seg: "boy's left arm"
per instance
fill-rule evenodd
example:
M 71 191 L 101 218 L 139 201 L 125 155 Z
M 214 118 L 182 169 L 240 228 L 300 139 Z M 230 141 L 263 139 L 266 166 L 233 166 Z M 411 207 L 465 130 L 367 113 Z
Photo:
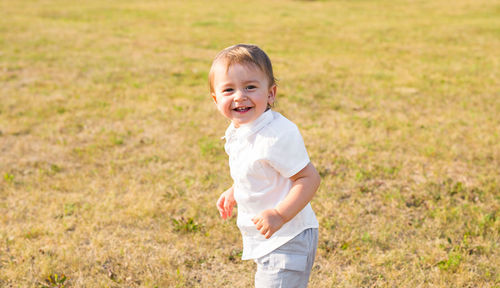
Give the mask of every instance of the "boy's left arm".
M 287 222 L 291 220 L 296 215 L 310 202 L 318 188 L 321 180 L 319 175 L 312 163 L 310 163 L 296 174 L 291 177 L 290 178 L 293 184 L 288 194 L 285 198 L 276 208 L 265 210 L 255 217 L 252 220 L 258 230 L 268 239 Z

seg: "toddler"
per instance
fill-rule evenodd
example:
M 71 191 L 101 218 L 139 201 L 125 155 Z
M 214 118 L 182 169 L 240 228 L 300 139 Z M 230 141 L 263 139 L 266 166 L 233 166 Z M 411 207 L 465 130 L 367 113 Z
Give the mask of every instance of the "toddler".
M 276 97 L 277 87 L 270 60 L 263 50 L 254 45 L 239 44 L 222 50 L 214 59 L 209 75 L 210 91 L 219 112 L 231 121 L 224 137 L 226 141 L 225 149 L 229 157 L 229 164 L 233 185 L 220 196 L 216 205 L 223 219 L 230 217 L 234 206 L 238 204 L 237 223 L 243 238 L 243 260 L 253 259 L 257 264 L 257 270 L 255 276 L 255 287 L 307 287 L 310 273 L 316 253 L 318 237 L 318 221 L 309 203 L 320 185 L 320 176 L 310 161 L 302 138 L 297 126 L 280 114 L 271 109 Z

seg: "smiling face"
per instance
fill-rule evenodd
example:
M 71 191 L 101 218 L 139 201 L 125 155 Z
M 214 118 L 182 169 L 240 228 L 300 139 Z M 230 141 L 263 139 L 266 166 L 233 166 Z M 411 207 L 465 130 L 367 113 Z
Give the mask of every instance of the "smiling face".
M 233 125 L 237 128 L 241 125 L 250 123 L 256 119 L 266 111 L 268 106 L 274 103 L 276 92 L 276 85 L 270 85 L 268 78 L 264 72 L 259 69 L 256 65 L 250 64 L 241 64 L 237 63 L 233 64 L 228 68 L 224 63 L 217 63 L 213 71 L 213 84 L 214 90 L 212 96 L 219 112 L 224 116 L 232 121 Z

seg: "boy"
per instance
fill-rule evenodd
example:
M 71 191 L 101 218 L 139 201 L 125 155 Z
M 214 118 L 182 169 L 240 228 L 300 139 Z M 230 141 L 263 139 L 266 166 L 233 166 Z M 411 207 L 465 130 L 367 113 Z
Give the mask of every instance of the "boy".
M 234 182 L 233 186 L 224 192 L 217 201 L 217 207 L 223 220 L 231 216 L 233 207 L 238 203 L 238 213 L 237 224 L 242 234 L 243 242 L 243 260 L 252 259 L 257 263 L 257 271 L 255 275 L 255 287 L 306 287 L 316 252 L 318 233 L 318 222 L 309 203 L 319 186 L 321 178 L 310 161 L 301 136 L 297 126 L 277 112 L 271 111 L 276 95 L 277 87 L 270 60 L 263 50 L 254 45 L 239 44 L 222 50 L 213 61 L 209 75 L 210 91 L 219 112 L 232 121 L 225 134 L 225 149 L 229 157 L 230 172 Z

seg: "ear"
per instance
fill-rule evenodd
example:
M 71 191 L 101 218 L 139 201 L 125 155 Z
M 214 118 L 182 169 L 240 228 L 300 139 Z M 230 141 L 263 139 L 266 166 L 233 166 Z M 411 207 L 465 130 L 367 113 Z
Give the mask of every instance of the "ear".
M 211 95 L 215 104 L 217 104 L 217 99 L 215 93 L 211 93 Z
M 268 104 L 272 105 L 274 103 L 276 95 L 277 89 L 277 85 L 273 85 L 269 88 L 268 95 Z

